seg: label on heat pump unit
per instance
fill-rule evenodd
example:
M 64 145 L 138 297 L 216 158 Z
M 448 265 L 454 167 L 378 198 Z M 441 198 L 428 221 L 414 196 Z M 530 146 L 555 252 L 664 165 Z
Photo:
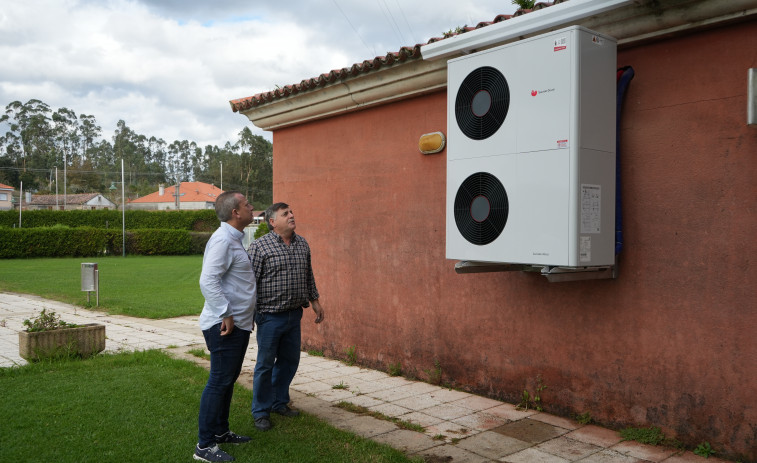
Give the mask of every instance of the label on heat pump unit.
M 581 262 L 591 262 L 591 236 L 580 236 L 579 260 Z
M 565 50 L 567 47 L 567 37 L 561 37 L 559 38 L 554 40 L 554 50 L 555 52 Z
M 581 215 L 580 234 L 597 234 L 601 232 L 601 218 L 600 214 L 601 198 L 601 185 L 581 184 Z

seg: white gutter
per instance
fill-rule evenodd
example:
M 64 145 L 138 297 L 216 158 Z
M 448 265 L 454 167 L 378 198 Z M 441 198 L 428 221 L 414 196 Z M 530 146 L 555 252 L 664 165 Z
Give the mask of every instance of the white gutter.
M 573 0 L 555 5 L 482 28 L 447 38 L 443 40 L 422 46 L 421 53 L 424 60 L 435 60 L 470 51 L 480 49 L 512 39 L 547 30 L 552 27 L 578 21 L 587 17 L 596 15 L 633 3 L 635 0 Z

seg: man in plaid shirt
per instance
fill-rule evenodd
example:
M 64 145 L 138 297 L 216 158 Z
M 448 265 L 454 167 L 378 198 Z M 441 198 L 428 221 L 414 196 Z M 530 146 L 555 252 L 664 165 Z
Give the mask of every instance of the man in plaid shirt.
M 316 316 L 315 323 L 320 323 L 324 317 L 312 270 L 310 248 L 305 239 L 295 233 L 296 226 L 292 210 L 286 203 L 275 203 L 265 211 L 265 220 L 271 232 L 252 242 L 248 250 L 257 284 L 257 311 L 255 317 L 258 353 L 254 374 L 252 412 L 257 430 L 265 431 L 271 428 L 270 413 L 274 412 L 287 417 L 297 416 L 299 412 L 290 408 L 289 386 L 298 368 L 301 344 L 300 324 L 304 308 L 312 306 Z

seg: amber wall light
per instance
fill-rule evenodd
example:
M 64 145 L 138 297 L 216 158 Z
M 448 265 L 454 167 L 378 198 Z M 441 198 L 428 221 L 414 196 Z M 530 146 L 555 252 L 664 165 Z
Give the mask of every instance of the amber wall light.
M 422 135 L 419 140 L 419 149 L 421 153 L 426 154 L 433 154 L 441 152 L 445 148 L 446 140 L 444 134 L 441 132 L 435 132 Z

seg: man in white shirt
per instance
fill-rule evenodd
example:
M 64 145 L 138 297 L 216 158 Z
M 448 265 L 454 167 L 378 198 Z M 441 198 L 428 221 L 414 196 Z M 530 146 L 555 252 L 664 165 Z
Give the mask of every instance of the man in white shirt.
M 199 321 L 211 359 L 210 374 L 201 398 L 199 416 L 199 441 L 195 449 L 194 459 L 209 462 L 234 461 L 233 457 L 219 448 L 217 444 L 239 444 L 251 441 L 250 437 L 237 435 L 229 429 L 229 411 L 235 382 L 240 374 L 252 329 L 256 300 L 256 281 L 252 268 L 250 258 L 242 244 L 244 228 L 253 221 L 253 207 L 240 192 L 230 191 L 219 195 L 215 204 L 215 211 L 221 223 L 206 245 L 200 279 L 200 288 L 205 300 Z

